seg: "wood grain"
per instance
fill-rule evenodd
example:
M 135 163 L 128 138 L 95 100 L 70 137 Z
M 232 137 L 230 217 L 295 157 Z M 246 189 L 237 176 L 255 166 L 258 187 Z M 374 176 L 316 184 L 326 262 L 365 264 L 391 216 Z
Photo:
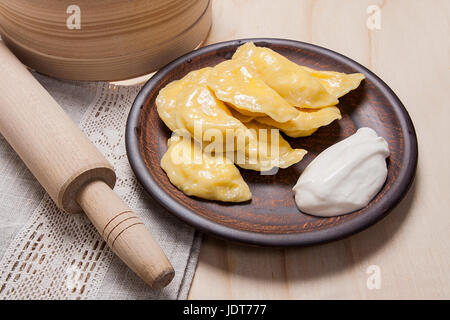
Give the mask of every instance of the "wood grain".
M 6 44 L 23 63 L 39 72 L 59 78 L 77 80 L 122 80 L 152 72 L 177 57 L 197 47 L 205 38 L 211 26 L 211 10 L 209 0 L 100 0 L 96 1 L 80 0 L 74 3 L 67 0 L 44 0 L 40 1 L 18 0 L 0 0 L 0 32 Z M 76 4 L 80 11 L 79 29 L 68 28 L 66 21 L 72 15 L 67 12 L 68 6 Z
M 189 297 L 193 299 L 274 298 L 308 299 L 323 298 L 357 299 L 404 298 L 450 298 L 450 245 L 448 231 L 450 227 L 450 200 L 447 194 L 450 189 L 450 154 L 448 126 L 450 111 L 446 103 L 450 98 L 448 87 L 450 83 L 448 31 L 450 4 L 445 0 L 422 1 L 418 0 L 346 0 L 277 1 L 253 0 L 240 1 L 213 1 L 213 26 L 207 43 L 250 37 L 283 37 L 314 43 L 342 53 L 361 63 L 376 73 L 392 87 L 406 106 L 414 122 L 418 136 L 420 151 L 418 170 L 415 183 L 405 199 L 388 217 L 373 227 L 351 238 L 324 245 L 299 249 L 271 249 L 242 246 L 207 237 L 203 244 L 199 262 Z M 366 26 L 366 7 L 376 3 L 381 7 L 382 21 L 381 30 L 368 30 Z M 378 265 L 381 271 L 381 290 L 369 290 L 366 285 L 367 277 L 366 270 L 369 265 Z

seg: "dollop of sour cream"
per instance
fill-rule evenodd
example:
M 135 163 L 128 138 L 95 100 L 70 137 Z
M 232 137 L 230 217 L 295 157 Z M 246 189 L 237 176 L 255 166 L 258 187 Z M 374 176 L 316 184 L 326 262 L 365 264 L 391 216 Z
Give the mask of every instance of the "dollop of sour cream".
M 365 127 L 359 129 L 355 134 L 331 146 L 318 155 L 303 172 L 294 187 L 296 204 L 301 211 L 313 215 L 324 217 L 342 215 L 359 209 L 367 205 L 381 189 L 387 177 L 387 171 L 386 158 L 390 155 L 388 144 L 384 138 L 378 136 L 376 132 L 370 128 Z

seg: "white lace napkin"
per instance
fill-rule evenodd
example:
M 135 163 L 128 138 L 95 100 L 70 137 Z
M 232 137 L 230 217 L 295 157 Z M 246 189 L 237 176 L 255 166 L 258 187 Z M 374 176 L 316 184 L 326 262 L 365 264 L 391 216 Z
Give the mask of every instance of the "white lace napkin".
M 177 275 L 169 286 L 161 290 L 153 290 L 142 281 L 113 254 L 84 215 L 71 215 L 60 212 L 4 138 L 0 136 L 0 299 L 185 299 L 187 295 L 198 258 L 201 238 L 193 229 L 176 219 L 146 194 L 136 180 L 127 160 L 124 138 L 126 119 L 132 103 L 142 85 L 124 86 L 101 82 L 62 81 L 35 74 L 37 78 L 115 167 L 118 178 L 115 190 L 143 220 L 161 246 L 174 266 Z

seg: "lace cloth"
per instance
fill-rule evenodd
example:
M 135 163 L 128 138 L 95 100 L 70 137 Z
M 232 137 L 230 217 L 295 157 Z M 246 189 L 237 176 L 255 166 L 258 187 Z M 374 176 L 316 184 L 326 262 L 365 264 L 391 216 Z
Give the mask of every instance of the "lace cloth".
M 176 276 L 168 287 L 160 290 L 153 290 L 141 280 L 113 254 L 89 221 L 84 215 L 72 215 L 60 212 L 4 138 L 0 136 L 0 299 L 186 299 L 198 258 L 201 236 L 190 227 L 176 219 L 145 193 L 137 182 L 127 160 L 124 138 L 126 119 L 133 100 L 142 85 L 123 86 L 102 82 L 88 82 L 62 81 L 36 74 L 35 76 L 115 167 L 118 178 L 115 190 L 130 206 L 152 232 L 174 266 Z

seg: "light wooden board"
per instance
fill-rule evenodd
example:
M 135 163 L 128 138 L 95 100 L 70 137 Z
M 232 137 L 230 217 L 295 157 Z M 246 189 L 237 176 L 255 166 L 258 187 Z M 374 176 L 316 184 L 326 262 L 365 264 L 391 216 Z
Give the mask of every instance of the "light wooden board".
M 199 262 L 189 296 L 190 299 L 339 299 L 450 298 L 450 106 L 449 32 L 450 4 L 449 0 L 276 0 L 214 0 L 213 5 L 213 26 L 206 43 L 249 37 L 274 37 L 294 39 L 320 45 L 344 54 L 366 66 L 388 83 L 404 103 L 414 121 L 419 141 L 419 163 L 416 179 L 412 188 L 404 200 L 388 217 L 369 229 L 349 238 L 324 245 L 306 248 L 274 249 L 238 245 L 208 237 L 203 242 Z M 381 30 L 369 30 L 366 25 L 368 5 L 378 5 L 381 10 Z M 378 266 L 381 274 L 381 289 L 368 289 L 366 269 L 372 265 Z

